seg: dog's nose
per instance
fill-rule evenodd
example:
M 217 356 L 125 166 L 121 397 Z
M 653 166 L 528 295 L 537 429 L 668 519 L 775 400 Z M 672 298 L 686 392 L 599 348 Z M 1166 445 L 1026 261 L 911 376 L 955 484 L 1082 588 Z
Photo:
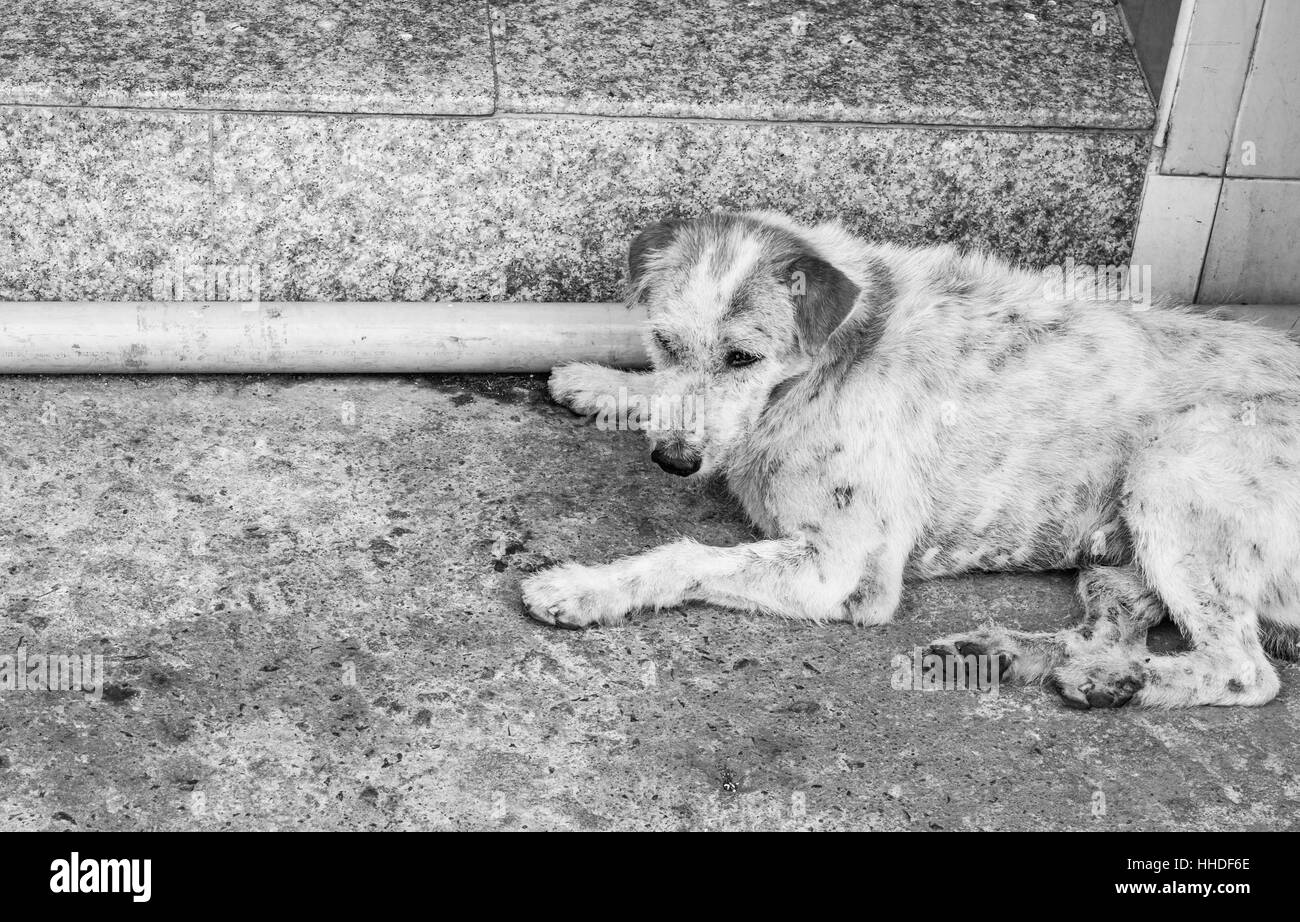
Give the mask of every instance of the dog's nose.
M 692 451 L 678 447 L 668 448 L 657 446 L 652 453 L 650 458 L 664 470 L 678 476 L 688 476 L 698 471 L 701 465 L 701 457 Z

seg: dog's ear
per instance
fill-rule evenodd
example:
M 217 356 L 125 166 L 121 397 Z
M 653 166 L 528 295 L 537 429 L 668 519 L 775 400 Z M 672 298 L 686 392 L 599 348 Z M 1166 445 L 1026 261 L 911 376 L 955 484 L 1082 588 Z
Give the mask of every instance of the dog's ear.
M 629 248 L 628 259 L 629 281 L 634 287 L 638 284 L 645 272 L 650 258 L 657 252 L 671 244 L 679 228 L 686 222 L 681 219 L 671 218 L 659 221 L 644 228 L 633 241 Z
M 801 348 L 809 354 L 816 354 L 852 311 L 861 290 L 845 274 L 818 256 L 805 254 L 795 259 L 787 268 L 787 276 L 795 306 L 796 321 Z

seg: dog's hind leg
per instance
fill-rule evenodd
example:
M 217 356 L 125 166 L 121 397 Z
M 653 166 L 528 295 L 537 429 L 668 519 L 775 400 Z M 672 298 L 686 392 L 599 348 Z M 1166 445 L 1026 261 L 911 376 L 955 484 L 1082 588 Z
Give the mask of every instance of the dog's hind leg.
M 1117 707 L 1131 699 L 1138 705 L 1160 707 L 1186 707 L 1200 705 L 1259 705 L 1275 697 L 1281 685 L 1276 671 L 1264 653 L 1254 612 L 1240 603 L 1217 598 L 1187 607 L 1170 607 L 1171 614 L 1193 645 L 1191 652 L 1157 656 L 1148 651 L 1117 645 L 1072 656 L 1053 672 L 1053 685 L 1068 705 L 1080 708 Z
M 1138 525 L 1141 566 L 1174 620 L 1192 646 L 1190 652 L 1158 656 L 1143 648 L 1119 643 L 1070 655 L 1052 674 L 1052 683 L 1068 705 L 1079 708 L 1118 707 L 1131 699 L 1138 705 L 1160 707 L 1186 707 L 1200 705 L 1259 705 L 1273 699 L 1281 683 L 1262 646 L 1256 610 L 1241 596 L 1225 591 L 1222 584 L 1232 582 L 1217 569 L 1223 558 L 1240 550 L 1230 546 L 1209 550 L 1208 545 L 1216 540 L 1216 528 L 1203 526 L 1200 533 L 1183 531 L 1181 542 L 1165 532 L 1146 537 Z M 1198 545 L 1189 553 L 1188 540 Z
M 1277 432 L 1283 423 L 1266 407 L 1250 425 L 1232 418 L 1233 406 L 1207 406 L 1199 420 L 1190 414 L 1163 422 L 1128 473 L 1124 516 L 1132 537 L 1136 564 L 1192 647 L 1189 652 L 1162 656 L 1120 645 L 1070 658 L 1053 672 L 1054 683 L 1068 704 L 1079 707 L 1120 705 L 1117 687 L 1139 705 L 1167 707 L 1206 705 L 1259 705 L 1273 699 L 1281 681 L 1261 644 L 1259 612 L 1294 573 L 1300 534 L 1295 518 L 1293 480 L 1270 477 L 1270 455 L 1292 450 Z
M 990 624 L 975 630 L 942 638 L 931 644 L 930 651 L 947 656 L 989 655 L 998 657 L 1004 679 L 1027 683 L 1045 680 L 1058 667 L 1072 657 L 1084 656 L 1117 646 L 1140 648 L 1144 645 L 1148 629 L 1164 617 L 1165 611 L 1158 598 L 1132 566 L 1093 567 L 1080 572 L 1077 587 L 1085 612 L 1083 623 L 1068 629 L 1049 632 L 1026 632 Z

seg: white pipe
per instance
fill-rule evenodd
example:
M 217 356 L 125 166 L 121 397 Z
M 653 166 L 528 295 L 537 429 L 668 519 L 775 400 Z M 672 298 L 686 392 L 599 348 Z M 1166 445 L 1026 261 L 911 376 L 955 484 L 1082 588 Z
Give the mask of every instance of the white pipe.
M 646 308 L 613 303 L 560 303 L 264 302 L 260 303 L 138 302 L 0 302 L 0 374 L 117 373 L 336 373 L 544 372 L 566 361 L 592 361 L 627 368 L 642 368 L 648 363 L 640 335 Z M 1281 306 L 1199 307 L 1282 330 L 1300 330 L 1300 308 Z
M 567 361 L 592 361 L 624 367 L 643 367 L 647 362 L 640 335 L 645 309 L 610 303 L 175 302 L 0 302 L 0 373 L 342 373 L 541 372 Z

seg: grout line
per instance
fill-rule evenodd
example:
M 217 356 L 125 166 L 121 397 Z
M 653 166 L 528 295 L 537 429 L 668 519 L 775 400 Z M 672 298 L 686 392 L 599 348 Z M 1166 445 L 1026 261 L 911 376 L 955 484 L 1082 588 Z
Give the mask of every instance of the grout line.
M 1214 242 L 1214 232 L 1221 211 L 1224 192 L 1225 181 L 1223 177 L 1217 177 L 1219 183 L 1214 200 L 1214 211 L 1212 215 L 1204 249 L 1200 255 L 1200 269 L 1197 275 L 1196 284 L 1190 301 L 1193 305 L 1199 303 L 1200 296 L 1205 282 L 1211 248 Z
M 761 119 L 742 117 L 644 115 L 628 115 L 597 113 L 571 113 L 552 111 L 504 111 L 497 114 L 504 119 L 544 119 L 567 120 L 582 119 L 615 121 L 720 124 L 762 127 L 770 125 L 833 128 L 917 129 L 1077 134 L 1146 134 L 1151 127 L 1017 125 L 993 123 L 920 122 L 807 119 Z
M 923 122 L 808 119 L 689 116 L 561 112 L 557 111 L 507 111 L 497 109 L 495 99 L 491 113 L 422 113 L 255 109 L 240 109 L 217 107 L 151 107 L 120 105 L 95 105 L 60 103 L 25 103 L 0 101 L 0 109 L 59 109 L 88 111 L 140 112 L 154 114 L 211 115 L 371 119 L 387 118 L 409 120 L 459 122 L 517 120 L 612 121 L 617 122 L 711 124 L 757 127 L 770 126 L 859 129 L 863 128 L 980 131 L 1074 135 L 1147 135 L 1152 126 L 1115 126 L 1021 125 L 997 123 Z
M 208 164 L 209 170 L 207 180 L 209 201 L 208 206 L 208 229 L 218 227 L 217 216 L 218 202 L 216 165 L 216 141 L 217 129 L 216 125 L 218 118 L 217 114 L 213 113 L 208 116 Z
M 1179 0 L 1179 8 L 1169 57 L 1167 61 L 1157 108 L 1153 146 L 1163 152 L 1166 148 L 1174 104 L 1179 86 L 1194 14 L 1195 0 Z
M 500 79 L 495 41 L 495 32 L 493 16 L 493 8 L 491 0 L 486 0 L 489 59 L 493 82 L 493 91 L 492 114 L 496 114 L 499 110 L 500 104 Z
M 1214 231 L 1223 208 L 1227 182 L 1229 178 L 1226 174 L 1234 153 L 1241 116 L 1241 110 L 1251 75 L 1255 68 L 1255 53 L 1268 5 L 1267 0 L 1261 3 L 1259 15 L 1246 65 L 1246 72 L 1229 135 L 1228 145 L 1222 163 L 1223 176 L 1219 177 L 1219 189 L 1215 201 L 1215 209 L 1202 258 L 1201 266 L 1193 299 L 1194 304 L 1199 300 L 1207 278 L 1208 264 L 1214 242 Z
M 1174 172 L 1162 173 L 1158 175 L 1170 177 L 1202 178 L 1218 180 L 1235 181 L 1300 182 L 1300 176 L 1250 175 L 1228 174 L 1223 175 L 1199 172 L 1193 173 Z
M 1228 168 L 1237 152 L 1237 146 L 1241 125 L 1243 105 L 1257 69 L 1256 64 L 1256 54 L 1258 43 L 1269 8 L 1269 0 L 1263 0 L 1247 60 L 1246 70 L 1232 123 L 1229 129 L 1229 140 L 1222 166 L 1222 173 L 1226 177 L 1228 173 Z

